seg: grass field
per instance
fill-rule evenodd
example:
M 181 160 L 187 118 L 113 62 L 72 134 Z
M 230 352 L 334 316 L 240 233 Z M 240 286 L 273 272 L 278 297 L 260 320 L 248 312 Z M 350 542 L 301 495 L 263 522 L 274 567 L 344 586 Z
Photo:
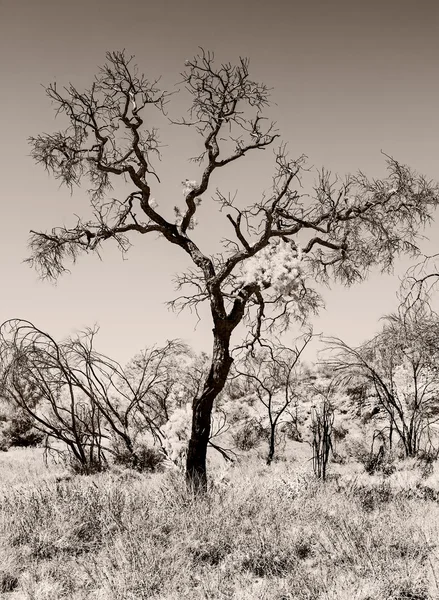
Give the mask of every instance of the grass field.
M 13 450 L 0 454 L 0 584 L 3 598 L 42 600 L 72 599 L 127 600 L 149 599 L 178 600 L 200 599 L 323 600 L 423 600 L 439 598 L 439 470 L 425 477 L 410 463 L 389 477 L 371 476 L 346 468 L 325 484 L 315 481 L 306 462 L 278 462 L 269 467 L 255 457 L 231 468 L 214 471 L 210 491 L 204 498 L 194 498 L 187 492 L 180 474 L 173 472 L 145 476 L 125 469 L 88 477 L 66 478 L 61 468 L 45 469 L 40 450 Z

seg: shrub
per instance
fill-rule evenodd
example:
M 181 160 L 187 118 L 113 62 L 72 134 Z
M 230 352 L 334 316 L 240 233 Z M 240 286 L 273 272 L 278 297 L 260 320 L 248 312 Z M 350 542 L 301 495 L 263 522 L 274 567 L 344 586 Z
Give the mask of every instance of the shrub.
M 107 469 L 107 465 L 101 461 L 94 459 L 89 460 L 85 463 L 81 462 L 78 460 L 69 456 L 66 461 L 69 469 L 73 474 L 78 475 L 91 475 L 105 471 Z
M 429 477 L 432 473 L 434 469 L 434 463 L 437 459 L 438 455 L 437 451 L 429 450 L 431 451 L 425 450 L 421 450 L 418 454 L 417 458 L 418 460 L 418 465 L 421 470 L 423 479 Z
M 343 442 L 344 451 L 350 460 L 354 460 L 364 465 L 365 461 L 367 460 L 370 455 L 370 444 L 368 444 L 363 433 L 358 432 L 354 432 L 354 434 L 348 434 Z
M 34 447 L 40 445 L 44 438 L 44 434 L 35 428 L 33 419 L 25 413 L 20 411 L 14 414 L 4 427 L 2 433 L 6 444 L 10 446 L 25 447 Z
M 156 472 L 162 468 L 164 460 L 163 454 L 156 448 L 144 445 L 141 445 L 135 449 L 137 458 L 137 462 L 136 466 L 137 470 L 142 471 Z
M 335 442 L 339 442 L 345 439 L 349 432 L 349 431 L 344 424 L 334 424 L 332 430 L 332 432 L 333 438 Z
M 264 428 L 257 422 L 252 419 L 247 421 L 246 421 L 244 425 L 232 435 L 234 444 L 237 449 L 243 451 L 247 451 L 256 447 L 264 437 Z
M 0 594 L 7 594 L 14 591 L 18 586 L 18 578 L 8 572 L 4 572 L 0 570 Z
M 158 472 L 163 466 L 165 457 L 158 449 L 144 444 L 136 444 L 132 453 L 125 447 L 120 447 L 116 446 L 114 449 L 114 463 L 118 465 L 144 472 Z
M 383 475 L 388 476 L 392 474 L 396 471 L 395 460 L 395 456 L 391 452 L 385 451 L 383 447 L 376 454 L 370 453 L 366 456 L 364 458 L 362 462 L 367 473 L 372 475 L 376 472 L 381 472 Z
M 299 424 L 295 421 L 290 421 L 283 424 L 281 430 L 287 437 L 289 439 L 296 442 L 303 442 L 303 438 L 302 434 L 299 429 Z
M 7 452 L 11 446 L 11 445 L 8 440 L 3 434 L 3 432 L 0 432 L 0 452 Z

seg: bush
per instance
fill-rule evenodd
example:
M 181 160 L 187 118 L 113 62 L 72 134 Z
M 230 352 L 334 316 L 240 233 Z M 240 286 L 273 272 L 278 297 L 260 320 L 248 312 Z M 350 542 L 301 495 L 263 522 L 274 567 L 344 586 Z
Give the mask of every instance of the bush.
M 418 454 L 417 458 L 418 460 L 417 465 L 421 470 L 423 478 L 427 478 L 432 474 L 434 467 L 434 462 L 438 459 L 438 455 L 437 451 L 429 450 L 431 451 L 425 450 L 421 450 Z
M 164 456 L 157 448 L 151 447 L 145 445 L 141 445 L 135 449 L 137 458 L 137 464 L 136 466 L 137 470 L 142 471 L 156 472 L 162 468 L 164 460 Z
M 341 444 L 346 455 L 350 460 L 354 460 L 364 465 L 365 461 L 367 460 L 370 455 L 370 444 L 368 444 L 365 438 L 365 435 L 361 433 L 360 436 L 356 431 L 354 435 L 348 434 Z
M 34 447 L 40 445 L 44 438 L 44 434 L 35 428 L 33 419 L 28 414 L 21 412 L 17 412 L 5 425 L 2 432 L 2 438 L 4 439 L 4 443 L 9 447 L 13 446 L 22 447 Z
M 290 421 L 283 424 L 281 430 L 286 434 L 287 438 L 293 441 L 302 443 L 303 441 L 302 433 L 300 432 L 298 423 L 294 421 Z
M 14 591 L 18 586 L 18 578 L 8 572 L 4 572 L 0 570 L 0 594 L 8 594 Z
M 69 470 L 76 475 L 91 475 L 105 471 L 108 467 L 106 461 L 99 459 L 95 456 L 88 457 L 87 462 L 82 462 L 77 459 L 70 452 L 65 455 L 65 461 Z
M 395 458 L 393 454 L 389 452 L 380 451 L 375 454 L 370 453 L 370 454 L 364 457 L 363 464 L 366 472 L 371 475 L 377 472 L 379 472 L 386 476 L 389 476 L 396 472 Z
M 7 440 L 3 434 L 3 432 L 0 432 L 0 452 L 7 452 L 11 446 L 11 445 L 8 440 Z
M 346 437 L 348 435 L 349 431 L 344 424 L 334 424 L 333 427 L 332 431 L 334 442 L 338 442 L 343 441 Z
M 238 450 L 245 451 L 251 450 L 257 446 L 265 436 L 264 428 L 258 423 L 253 420 L 247 420 L 243 426 L 232 435 L 232 438 L 235 446 Z
M 118 465 L 144 472 L 156 472 L 162 469 L 165 456 L 156 448 L 143 444 L 136 444 L 134 448 L 134 452 L 130 452 L 126 447 L 120 447 L 116 446 L 114 449 L 114 463 Z

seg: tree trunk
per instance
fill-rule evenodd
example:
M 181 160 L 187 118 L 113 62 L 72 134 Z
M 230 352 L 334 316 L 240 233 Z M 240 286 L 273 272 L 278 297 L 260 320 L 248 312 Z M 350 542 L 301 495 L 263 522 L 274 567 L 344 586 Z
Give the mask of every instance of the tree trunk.
M 230 331 L 219 332 L 215 327 L 214 332 L 214 341 L 212 361 L 209 373 L 200 396 L 194 399 L 193 404 L 192 426 L 191 437 L 189 442 L 186 466 L 186 479 L 189 486 L 196 491 L 205 491 L 207 487 L 206 459 L 211 425 L 211 415 L 214 401 L 224 386 L 233 361 L 229 353 Z
M 269 466 L 272 462 L 274 457 L 275 451 L 275 434 L 276 424 L 272 423 L 270 429 L 269 450 L 267 458 L 266 463 Z

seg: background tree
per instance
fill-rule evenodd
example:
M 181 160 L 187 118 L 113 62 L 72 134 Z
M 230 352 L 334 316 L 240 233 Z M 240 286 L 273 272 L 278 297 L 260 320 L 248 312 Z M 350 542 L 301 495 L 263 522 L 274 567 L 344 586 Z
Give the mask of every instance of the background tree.
M 154 158 L 160 154 L 157 128 L 146 124 L 151 107 L 162 113 L 170 95 L 159 90 L 158 82 L 147 79 L 123 52 L 111 52 L 89 89 L 82 91 L 71 85 L 61 90 L 53 83 L 46 90 L 58 114 L 64 114 L 68 128 L 53 134 L 42 134 L 30 138 L 33 158 L 69 188 L 90 180 L 91 219 L 79 218 L 73 228 L 59 227 L 47 232 L 31 232 L 29 263 L 38 269 L 43 277 L 55 278 L 66 270 L 65 262 L 74 261 L 84 252 L 99 252 L 105 240 L 114 240 L 125 253 L 130 246 L 130 235 L 155 233 L 185 252 L 194 266 L 177 280 L 180 288 L 191 288 L 172 303 L 175 308 L 196 307 L 203 301 L 209 303 L 213 327 L 212 362 L 202 390 L 194 399 L 192 428 L 187 457 L 187 480 L 206 487 L 206 458 L 213 402 L 224 386 L 232 363 L 230 339 L 238 324 L 245 321 L 250 345 L 267 332 L 286 330 L 293 318 L 302 318 L 320 304 L 317 296 L 308 286 L 308 282 L 334 280 L 349 285 L 365 278 L 375 264 L 388 271 L 400 252 L 416 253 L 418 229 L 428 222 L 438 201 L 438 188 L 388 156 L 388 178 L 370 180 L 362 172 L 340 181 L 325 171 L 320 172 L 312 194 L 303 193 L 301 183 L 306 170 L 305 157 L 290 158 L 282 141 L 275 149 L 272 185 L 249 206 L 243 207 L 219 191 L 216 198 L 230 224 L 234 239 L 224 240 L 224 252 L 213 257 L 197 245 L 191 233 L 202 197 L 212 188 L 213 173 L 275 143 L 279 135 L 262 114 L 269 103 L 269 88 L 249 78 L 249 61 L 241 58 L 236 65 L 215 63 L 213 54 L 203 51 L 187 63 L 181 82 L 189 96 L 189 117 L 173 121 L 176 126 L 194 128 L 202 138 L 201 153 L 193 159 L 200 167 L 200 181 L 184 181 L 184 205 L 175 205 L 173 219 L 166 218 L 167 211 L 159 210 L 153 196 L 159 197 L 159 206 L 174 206 L 173 199 L 161 198 Z M 113 180 L 119 177 L 132 188 L 122 199 L 108 199 Z M 200 226 L 211 227 L 211 221 Z
M 26 321 L 12 320 L 2 324 L 0 328 L 0 392 L 5 401 L 12 406 L 19 409 L 33 421 L 35 428 L 43 434 L 46 440 L 46 447 L 64 455 L 66 451 L 69 464 L 74 469 L 84 473 L 98 471 L 105 467 L 106 459 L 103 449 L 102 419 L 96 405 L 89 402 L 86 394 L 76 383 L 77 377 L 72 366 L 71 344 L 60 345 L 50 336 Z M 61 447 L 56 443 L 62 443 Z
M 176 364 L 179 356 L 188 354 L 188 348 L 177 340 L 167 342 L 163 347 L 147 348 L 134 358 L 125 370 L 119 363 L 100 353 L 94 347 L 96 330 L 88 330 L 77 336 L 58 343 L 48 334 L 26 321 L 12 320 L 4 323 L 0 328 L 0 394 L 9 404 L 19 408 L 49 440 L 49 447 L 61 450 L 59 445 L 50 444 L 50 440 L 64 444 L 72 461 L 84 472 L 102 469 L 108 463 L 107 455 L 125 456 L 125 462 L 136 468 L 140 467 L 140 458 L 136 441 L 139 435 L 147 435 L 150 442 L 163 447 L 163 435 L 160 428 L 166 420 L 166 414 L 173 383 L 179 379 Z
M 312 409 L 310 426 L 312 437 L 312 451 L 313 469 L 317 478 L 326 481 L 328 464 L 331 452 L 333 452 L 333 430 L 335 414 L 335 410 L 331 398 L 333 391 L 333 386 L 331 383 L 324 389 L 315 389 L 314 393 L 320 397 L 320 401 L 315 402 Z
M 132 359 L 124 369 L 120 369 L 119 379 L 127 397 L 137 412 L 137 418 L 143 419 L 144 424 L 152 420 L 156 429 L 169 420 L 170 415 L 175 408 L 179 406 L 182 382 L 193 372 L 192 365 L 194 361 L 193 353 L 188 346 L 179 340 L 169 340 L 162 346 L 152 346 L 141 351 Z
M 125 368 L 116 361 L 96 351 L 94 347 L 95 330 L 89 330 L 84 334 L 66 342 L 71 348 L 68 367 L 71 372 L 75 384 L 86 396 L 90 404 L 95 405 L 102 417 L 106 434 L 112 438 L 118 458 L 137 469 L 141 466 L 136 441 L 138 437 L 142 436 L 149 440 L 149 444 L 163 446 L 163 438 L 160 428 L 169 418 L 169 414 L 173 407 L 174 388 L 184 370 L 178 361 L 189 358 L 190 351 L 188 347 L 178 340 L 167 341 L 164 346 L 146 348 L 133 358 Z
M 387 444 L 391 449 L 394 437 L 401 443 L 405 456 L 415 456 L 422 450 L 431 449 L 434 426 L 439 420 L 439 358 L 437 341 L 439 333 L 439 319 L 426 303 L 420 303 L 420 297 L 416 303 L 402 304 L 398 313 L 387 317 L 382 331 L 371 340 L 356 348 L 350 347 L 341 340 L 333 338 L 327 341 L 330 348 L 338 353 L 327 363 L 347 385 L 354 381 L 356 389 L 360 386 L 362 392 L 359 398 L 364 406 L 366 397 L 370 415 L 380 427 L 376 434 L 387 440 Z
M 312 334 L 308 333 L 293 349 L 279 346 L 264 346 L 257 352 L 248 352 L 241 362 L 235 362 L 234 371 L 238 376 L 247 380 L 245 392 L 255 397 L 263 408 L 268 422 L 268 443 L 267 464 L 270 465 L 274 458 L 276 446 L 278 429 L 281 424 L 292 419 L 290 411 L 293 411 L 299 399 L 299 379 L 297 371 L 301 355 L 312 338 Z

